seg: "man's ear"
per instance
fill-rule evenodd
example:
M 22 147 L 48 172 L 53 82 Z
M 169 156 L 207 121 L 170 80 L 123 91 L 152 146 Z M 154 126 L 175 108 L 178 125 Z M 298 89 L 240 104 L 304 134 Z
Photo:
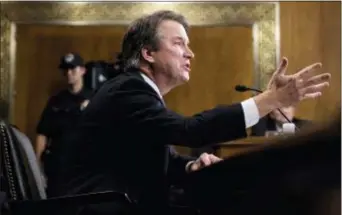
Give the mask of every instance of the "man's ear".
M 145 60 L 150 63 L 154 63 L 155 61 L 153 53 L 154 53 L 150 48 L 144 47 L 143 49 L 142 47 L 141 54 L 142 56 L 144 60 Z

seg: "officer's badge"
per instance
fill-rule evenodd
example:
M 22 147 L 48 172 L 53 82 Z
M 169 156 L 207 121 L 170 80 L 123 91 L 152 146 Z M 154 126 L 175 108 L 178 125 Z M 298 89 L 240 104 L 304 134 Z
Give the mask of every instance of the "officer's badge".
M 82 111 L 86 108 L 89 103 L 89 100 L 85 100 L 81 103 L 80 108 L 81 112 Z
M 64 58 L 64 60 L 68 63 L 72 62 L 74 59 L 74 55 L 72 54 L 67 54 Z
M 105 82 L 107 79 L 104 75 L 100 74 L 98 77 L 98 81 L 101 83 Z

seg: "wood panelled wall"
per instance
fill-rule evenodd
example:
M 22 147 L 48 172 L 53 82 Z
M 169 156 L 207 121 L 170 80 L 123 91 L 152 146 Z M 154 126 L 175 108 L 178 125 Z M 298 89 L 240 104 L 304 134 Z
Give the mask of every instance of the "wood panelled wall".
M 324 96 L 317 100 L 305 101 L 298 106 L 297 112 L 297 116 L 314 120 L 325 121 L 333 117 L 337 106 L 341 104 L 341 2 L 280 2 L 281 51 L 281 56 L 288 56 L 289 62 L 288 72 L 294 72 L 303 67 L 314 62 L 319 61 L 323 63 L 323 67 L 321 71 L 328 72 L 332 74 L 331 86 L 325 91 Z

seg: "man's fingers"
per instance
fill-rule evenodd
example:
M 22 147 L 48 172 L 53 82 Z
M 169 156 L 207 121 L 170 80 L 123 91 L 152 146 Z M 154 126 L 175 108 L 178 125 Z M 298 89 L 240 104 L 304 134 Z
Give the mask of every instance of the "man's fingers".
M 222 161 L 222 159 L 217 157 L 214 155 L 213 154 L 203 153 L 196 161 L 192 163 L 190 168 L 192 172 L 193 171 L 196 171 L 212 164 Z
M 222 161 L 222 159 L 218 157 L 214 156 L 216 155 L 210 154 L 209 157 L 212 163 L 216 163 Z
M 303 95 L 315 93 L 323 91 L 323 89 L 329 86 L 329 83 L 328 82 L 325 82 L 311 86 L 306 87 L 301 90 L 302 92 L 301 94 Z
M 314 99 L 319 97 L 323 94 L 321 92 L 317 92 L 315 93 L 306 94 L 303 96 L 303 100 L 308 99 Z
M 199 158 L 201 163 L 205 166 L 207 166 L 211 164 L 211 161 L 209 155 L 210 154 L 204 153 L 199 157 L 201 158 Z
M 326 82 L 330 80 L 331 76 L 329 73 L 325 73 L 323 74 L 317 75 L 312 77 L 306 81 L 305 86 L 310 86 L 324 82 Z
M 203 153 L 200 157 L 199 159 L 202 165 L 203 163 L 203 166 L 208 166 L 212 164 L 212 163 L 216 163 L 222 160 L 222 159 L 217 157 L 212 154 Z
M 302 69 L 298 72 L 295 75 L 296 78 L 305 79 L 307 79 L 312 73 L 313 72 L 318 69 L 322 67 L 322 65 L 319 61 L 318 63 L 315 63 L 308 66 Z

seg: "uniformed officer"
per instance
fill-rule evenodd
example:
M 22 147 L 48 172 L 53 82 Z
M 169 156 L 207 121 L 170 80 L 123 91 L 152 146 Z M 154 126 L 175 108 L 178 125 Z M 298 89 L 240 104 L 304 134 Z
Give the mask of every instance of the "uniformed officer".
M 61 91 L 56 95 L 50 97 L 38 123 L 37 130 L 37 136 L 35 149 L 37 158 L 41 163 L 44 168 L 44 171 L 48 181 L 48 190 L 50 190 L 56 175 L 54 173 L 63 156 L 63 154 L 58 153 L 62 143 L 63 137 L 70 133 L 77 123 L 82 111 L 87 105 L 92 95 L 92 91 L 84 88 L 83 77 L 86 71 L 83 60 L 80 55 L 73 53 L 69 53 L 62 57 L 60 63 L 59 67 L 66 79 L 68 84 L 68 88 Z

